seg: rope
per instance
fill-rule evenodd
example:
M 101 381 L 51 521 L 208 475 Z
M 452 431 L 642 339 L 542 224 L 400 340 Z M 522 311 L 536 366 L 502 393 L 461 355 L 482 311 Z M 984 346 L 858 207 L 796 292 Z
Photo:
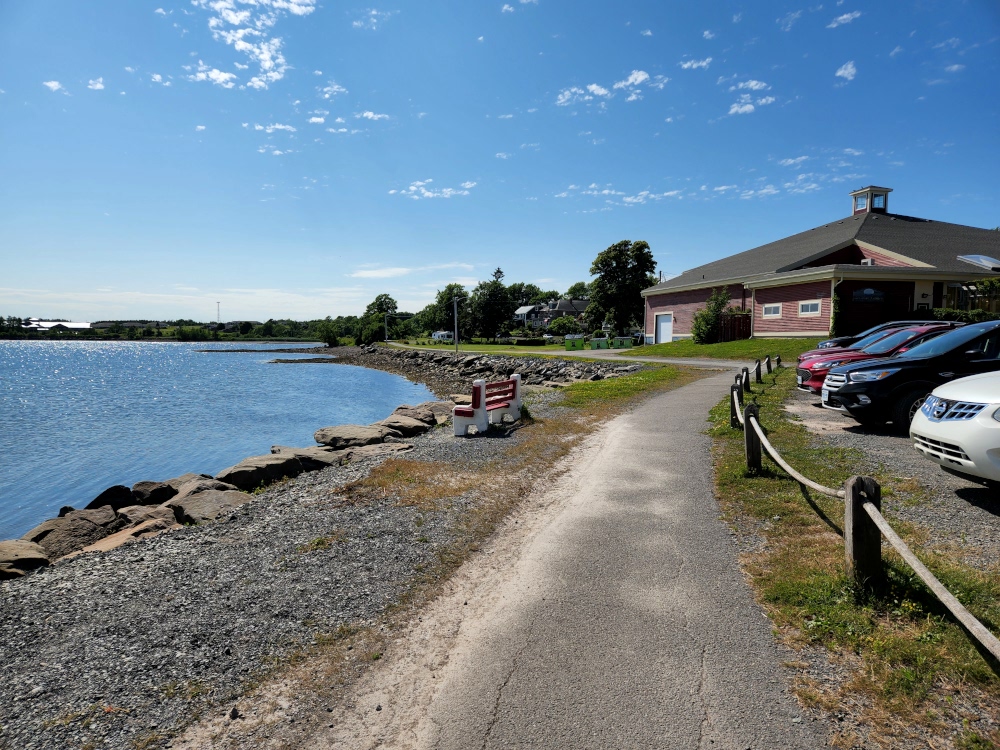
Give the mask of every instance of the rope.
M 783 469 L 798 482 L 820 493 L 831 497 L 844 498 L 845 494 L 844 490 L 836 490 L 819 484 L 809 479 L 795 470 L 786 462 L 782 459 L 780 455 L 769 442 L 765 436 L 762 429 L 755 418 L 751 416 L 750 423 L 754 429 L 763 445 L 772 459 Z
M 891 545 L 911 567 L 917 575 L 969 632 L 975 638 L 998 660 L 1000 660 L 1000 641 L 953 596 L 913 553 L 872 503 L 866 502 L 862 506 Z
M 731 395 L 735 408 L 736 413 L 740 424 L 744 426 L 745 421 L 739 399 L 735 391 L 731 391 Z

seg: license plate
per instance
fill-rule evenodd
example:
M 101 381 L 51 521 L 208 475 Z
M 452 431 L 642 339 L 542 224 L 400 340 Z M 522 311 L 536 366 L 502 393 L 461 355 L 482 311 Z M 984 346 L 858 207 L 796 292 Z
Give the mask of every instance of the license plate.
M 802 385 L 803 381 L 803 376 L 799 375 L 797 377 L 797 385 Z
M 821 398 L 824 403 L 828 403 L 829 401 L 829 390 L 825 388 L 823 388 L 821 394 Z

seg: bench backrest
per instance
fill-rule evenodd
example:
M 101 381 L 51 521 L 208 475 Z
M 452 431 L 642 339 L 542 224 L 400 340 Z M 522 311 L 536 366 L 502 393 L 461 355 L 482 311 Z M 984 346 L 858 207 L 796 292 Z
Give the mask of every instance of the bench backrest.
M 516 382 L 513 378 L 509 380 L 499 381 L 485 384 L 487 400 L 492 400 L 499 399 L 503 400 L 516 398 Z

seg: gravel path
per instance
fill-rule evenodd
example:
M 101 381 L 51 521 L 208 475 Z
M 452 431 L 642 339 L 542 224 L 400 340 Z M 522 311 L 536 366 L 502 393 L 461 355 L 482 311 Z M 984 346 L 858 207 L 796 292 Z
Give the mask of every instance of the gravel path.
M 217 523 L 187 528 L 105 553 L 82 555 L 19 579 L 0 583 L 0 660 L 5 678 L 0 682 L 0 749 L 162 747 L 167 738 L 211 705 L 238 697 L 256 677 L 322 635 L 334 632 L 342 625 L 371 624 L 412 585 L 422 568 L 436 559 L 436 552 L 456 538 L 458 519 L 475 497 L 472 493 L 454 499 L 440 511 L 423 511 L 386 500 L 349 505 L 336 490 L 368 474 L 378 459 L 310 473 L 273 487 Z M 518 444 L 518 430 L 458 441 L 448 425 L 409 441 L 416 447 L 404 457 L 474 466 L 497 458 Z M 531 393 L 528 400 L 535 414 L 544 415 L 558 394 L 547 389 Z
M 891 516 L 918 526 L 927 533 L 927 546 L 945 548 L 949 554 L 957 554 L 964 563 L 981 570 L 1000 571 L 1000 497 L 987 488 L 944 472 L 934 463 L 924 458 L 912 448 L 909 438 L 894 434 L 885 428 L 862 427 L 848 416 L 820 407 L 815 395 L 797 390 L 786 406 L 788 411 L 799 418 L 824 444 L 857 450 L 863 458 L 857 469 L 858 474 L 878 472 L 890 478 L 901 493 L 884 498 L 883 505 Z

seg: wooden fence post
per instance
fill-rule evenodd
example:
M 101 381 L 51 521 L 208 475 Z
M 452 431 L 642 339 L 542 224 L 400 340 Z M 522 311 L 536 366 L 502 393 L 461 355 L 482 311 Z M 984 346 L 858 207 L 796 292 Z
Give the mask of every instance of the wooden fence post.
M 770 354 L 765 357 L 764 363 L 766 368 L 766 372 L 771 375 L 772 371 L 772 364 Z
M 755 382 L 759 384 L 763 382 L 762 377 L 761 362 L 760 358 L 755 361 L 754 374 L 755 372 Z
M 743 402 L 740 384 L 733 384 L 730 388 L 730 420 L 731 428 L 740 430 L 741 426 L 738 416 L 739 412 L 738 409 Z
M 846 567 L 848 576 L 861 588 L 878 588 L 884 581 L 881 553 L 881 532 L 863 507 L 867 501 L 880 510 L 881 506 L 881 488 L 877 481 L 870 477 L 853 476 L 845 482 L 845 513 L 844 528 Z
M 735 384 L 740 388 L 741 402 L 742 404 L 742 398 L 743 392 L 742 387 L 743 383 L 741 374 L 737 374 L 735 377 Z
M 759 411 L 757 403 L 748 403 L 744 408 L 744 427 L 745 453 L 748 470 L 752 473 L 758 473 L 761 469 L 761 454 L 762 448 L 761 443 L 756 431 L 750 421 L 751 416 L 759 421 Z
M 748 393 L 752 392 L 750 384 L 749 367 L 742 367 L 742 385 L 744 392 Z
M 777 367 L 781 367 L 782 366 L 782 362 L 780 354 L 778 354 L 775 359 L 775 363 Z

